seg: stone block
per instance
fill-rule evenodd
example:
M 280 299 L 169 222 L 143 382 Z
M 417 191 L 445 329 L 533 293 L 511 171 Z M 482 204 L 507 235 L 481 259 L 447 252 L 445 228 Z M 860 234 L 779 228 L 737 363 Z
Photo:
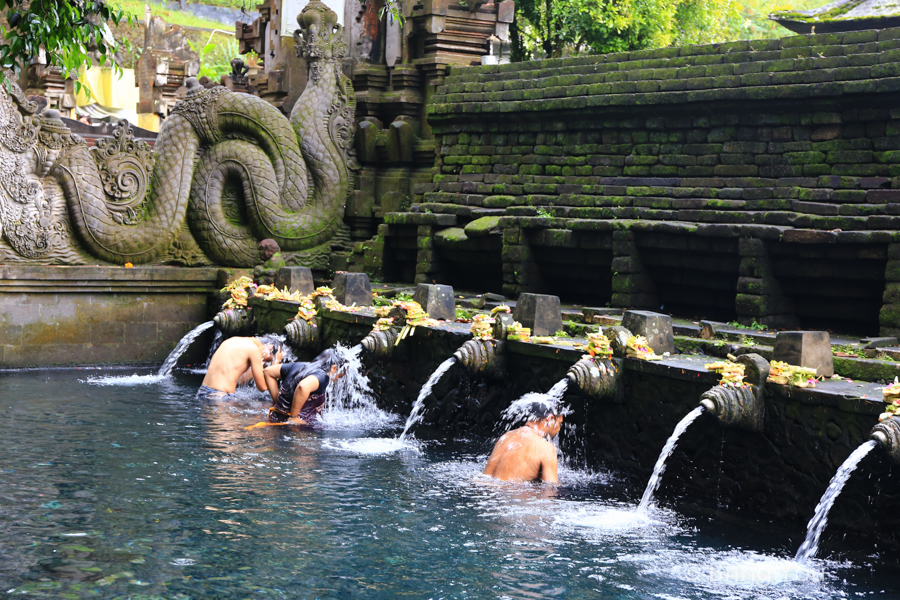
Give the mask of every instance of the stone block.
M 421 283 L 417 285 L 413 298 L 415 302 L 419 303 L 428 314 L 432 318 L 440 320 L 455 321 L 456 317 L 455 307 L 454 292 L 452 286 L 436 284 L 427 284 Z
M 772 359 L 782 361 L 794 365 L 816 369 L 817 376 L 831 377 L 834 373 L 830 335 L 827 331 L 783 331 L 777 333 L 772 355 Z
M 364 273 L 336 273 L 333 282 L 333 293 L 336 300 L 342 304 L 349 306 L 368 306 L 372 305 L 372 293 L 368 275 Z
M 643 335 L 647 340 L 648 344 L 657 354 L 674 353 L 674 337 L 671 317 L 663 314 L 646 311 L 630 310 L 625 312 L 622 321 L 622 326 L 628 329 L 635 335 Z
M 859 340 L 864 349 L 874 349 L 893 346 L 897 346 L 899 340 L 895 337 L 869 337 Z
M 312 272 L 310 268 L 306 267 L 281 267 L 277 272 L 274 283 L 275 287 L 280 290 L 286 288 L 291 292 L 299 292 L 303 295 L 311 295 L 315 290 L 315 286 Z
M 524 326 L 532 329 L 532 334 L 536 336 L 545 336 L 552 335 L 563 328 L 562 322 L 560 301 L 558 296 L 524 293 L 518 297 L 513 317 Z

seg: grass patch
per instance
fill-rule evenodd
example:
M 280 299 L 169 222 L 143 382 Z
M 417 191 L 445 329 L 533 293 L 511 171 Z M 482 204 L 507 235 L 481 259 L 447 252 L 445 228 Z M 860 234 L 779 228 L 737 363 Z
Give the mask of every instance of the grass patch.
M 170 9 L 164 5 L 153 3 L 149 3 L 151 14 L 161 18 L 170 24 L 191 27 L 195 27 L 207 29 L 234 30 L 234 26 L 229 27 L 219 22 L 201 18 L 184 11 Z M 144 2 L 137 0 L 114 0 L 111 4 L 132 15 L 137 22 L 143 23 L 145 18 Z M 232 37 L 223 34 L 221 37 Z
M 836 353 L 847 354 L 853 355 L 859 358 L 867 358 L 862 348 L 860 347 L 848 345 L 832 345 L 832 354 Z
M 729 322 L 728 325 L 736 329 L 743 330 L 750 330 L 763 331 L 767 329 L 767 326 L 759 323 L 754 318 L 749 326 L 740 323 L 736 321 Z

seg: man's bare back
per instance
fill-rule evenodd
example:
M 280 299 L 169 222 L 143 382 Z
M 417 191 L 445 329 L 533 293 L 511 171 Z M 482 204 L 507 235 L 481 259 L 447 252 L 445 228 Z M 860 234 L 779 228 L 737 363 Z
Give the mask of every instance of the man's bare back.
M 496 443 L 483 473 L 505 481 L 544 481 L 554 483 L 558 483 L 558 471 L 557 449 L 548 439 L 558 433 L 562 417 L 550 416 L 538 421 L 531 421 L 521 428 L 505 433 Z
M 266 391 L 267 387 L 262 363 L 267 353 L 265 347 L 257 338 L 241 337 L 233 337 L 224 341 L 216 351 L 211 360 L 202 384 L 212 389 L 234 394 L 240 377 L 249 369 L 257 388 L 261 391 Z

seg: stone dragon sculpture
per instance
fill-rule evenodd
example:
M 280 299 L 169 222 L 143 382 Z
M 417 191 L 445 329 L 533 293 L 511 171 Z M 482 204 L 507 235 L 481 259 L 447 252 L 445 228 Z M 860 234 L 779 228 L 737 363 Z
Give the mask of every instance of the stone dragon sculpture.
M 352 85 L 340 70 L 344 47 L 336 14 L 318 0 L 311 0 L 298 17 L 300 29 L 294 34 L 298 55 L 307 58 L 309 81 L 288 119 L 263 99 L 218 87 L 207 89 L 190 79 L 186 97 L 163 124 L 153 150 L 141 141 L 134 140 L 127 122 L 121 122 L 112 138 L 98 140 L 93 149 L 66 128 L 55 110 L 34 116 L 35 108 L 14 85 L 10 94 L 0 91 L 0 219 L 5 247 L 0 262 L 11 260 L 64 264 L 101 260 L 116 264 L 165 263 L 179 247 L 184 252 L 197 251 L 214 264 L 243 267 L 258 263 L 257 240 L 270 237 L 309 266 L 326 266 L 333 239 L 343 227 L 344 208 L 355 163 L 351 150 L 355 103 Z

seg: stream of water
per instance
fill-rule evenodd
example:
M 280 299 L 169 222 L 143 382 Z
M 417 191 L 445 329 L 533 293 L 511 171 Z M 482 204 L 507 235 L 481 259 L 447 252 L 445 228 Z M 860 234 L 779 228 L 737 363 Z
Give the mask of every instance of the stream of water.
M 684 417 L 676 426 L 673 432 L 664 446 L 657 460 L 652 474 L 636 511 L 637 515 L 646 515 L 655 493 L 659 485 L 666 466 L 666 461 L 674 450 L 680 437 L 693 421 L 697 419 L 705 410 L 703 407 L 698 406 Z
M 813 517 L 808 524 L 806 538 L 797 553 L 795 560 L 802 564 L 807 564 L 816 554 L 821 537 L 827 524 L 828 513 L 851 475 L 863 458 L 878 445 L 876 441 L 868 440 L 857 448 L 844 462 L 830 481 L 829 485 L 817 506 Z
M 402 442 L 407 439 L 408 434 L 411 428 L 423 418 L 424 401 L 430 395 L 433 388 L 441 378 L 457 361 L 455 357 L 450 357 L 438 366 L 421 389 L 413 406 L 411 412 L 406 421 L 403 431 L 398 439 Z

